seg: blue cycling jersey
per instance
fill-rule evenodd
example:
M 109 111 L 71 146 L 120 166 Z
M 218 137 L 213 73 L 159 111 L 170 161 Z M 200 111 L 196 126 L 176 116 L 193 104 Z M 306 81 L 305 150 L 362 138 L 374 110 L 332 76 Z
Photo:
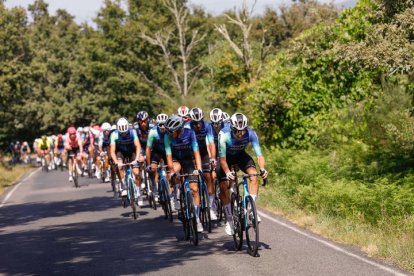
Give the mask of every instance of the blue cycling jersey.
M 158 126 L 154 126 L 150 131 L 148 136 L 147 147 L 149 147 L 154 150 L 160 152 L 165 152 L 165 148 L 164 141 L 165 131 L 163 134 L 160 130 Z
M 200 151 L 207 152 L 207 144 L 213 143 L 214 141 L 213 131 L 211 125 L 207 122 L 201 121 L 202 126 L 200 131 L 198 131 L 196 127 L 192 121 L 190 124 L 191 129 L 195 132 L 196 137 Z
M 141 145 L 141 148 L 144 149 L 146 148 L 148 137 L 150 129 L 148 126 L 147 129 L 140 129 L 142 128 L 138 126 L 138 128 L 136 128 L 137 135 Z
M 111 135 L 110 140 L 110 144 L 112 145 L 116 145 L 116 151 L 119 151 L 126 152 L 134 150 L 135 148 L 134 142 L 138 140 L 137 132 L 133 129 L 129 129 L 125 135 L 120 134 L 118 130 L 115 130 Z
M 235 136 L 229 126 L 228 126 L 220 131 L 219 136 L 219 157 L 226 157 L 226 155 L 235 155 L 239 153 L 244 151 L 248 144 L 251 143 L 256 156 L 262 155 L 261 149 L 258 138 L 256 133 L 253 129 L 249 128 L 246 129 L 246 133 L 242 136 L 240 140 L 236 140 Z
M 172 157 L 180 160 L 193 158 L 193 152 L 199 149 L 196 137 L 194 131 L 188 128 L 183 128 L 181 133 L 181 137 L 174 139 L 169 135 L 164 135 L 164 140 L 166 155 L 171 155 Z

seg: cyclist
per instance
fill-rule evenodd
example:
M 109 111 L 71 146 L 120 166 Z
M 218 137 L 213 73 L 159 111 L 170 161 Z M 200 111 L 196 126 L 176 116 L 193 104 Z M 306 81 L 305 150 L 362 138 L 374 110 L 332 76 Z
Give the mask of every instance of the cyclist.
M 76 157 L 74 158 L 68 158 L 69 180 L 71 183 L 73 180 L 72 172 L 73 168 L 73 159 L 74 161 L 75 159 L 78 164 L 78 174 L 80 174 L 80 168 L 82 164 L 81 155 L 83 150 L 82 148 L 82 144 L 79 133 L 77 133 L 76 129 L 73 127 L 69 127 L 65 136 L 64 143 L 65 150 L 67 151 L 68 156 L 73 155 Z
M 23 162 L 27 164 L 30 160 L 30 156 L 31 150 L 29 146 L 27 141 L 24 141 L 22 144 L 21 150 L 22 158 Z
M 103 164 L 104 168 L 105 169 L 109 167 L 109 160 L 108 156 L 109 151 L 110 141 L 111 126 L 108 122 L 104 122 L 101 127 L 102 131 L 102 132 L 99 133 L 98 142 L 98 147 L 99 153 L 97 156 L 97 160 L 98 168 L 102 171 L 101 158 L 102 157 L 106 156 L 105 160 L 105 164 Z M 112 165 L 111 167 L 111 171 L 112 187 L 116 187 L 114 186 L 115 176 L 115 172 L 112 168 Z M 109 182 L 109 177 L 107 174 L 105 181 L 105 182 Z
M 49 170 L 51 169 L 50 160 L 51 143 L 47 136 L 45 135 L 43 135 L 38 145 L 40 153 L 40 158 L 45 157 L 46 160 L 49 165 Z
M 183 105 L 178 108 L 177 113 L 179 116 L 183 118 L 184 123 L 184 127 L 187 128 L 191 128 L 189 122 L 190 124 L 191 118 L 189 112 L 190 111 L 189 108 L 184 105 Z
M 190 127 L 195 133 L 199 148 L 202 164 L 203 175 L 206 180 L 209 197 L 210 215 L 211 220 L 217 220 L 217 215 L 215 209 L 213 208 L 214 194 L 214 188 L 212 176 L 210 170 L 210 163 L 215 164 L 216 160 L 216 148 L 214 142 L 213 132 L 210 123 L 204 121 L 203 119 L 204 117 L 203 112 L 200 108 L 196 107 L 191 109 L 190 114 L 191 120 Z
M 142 156 L 145 156 L 146 144 L 147 144 L 148 136 L 150 130 L 149 125 L 149 116 L 147 112 L 145 111 L 139 111 L 137 114 L 137 122 L 138 124 L 136 129 L 139 141 L 140 141 L 141 147 L 141 151 Z
M 116 168 L 119 179 L 121 183 L 121 196 L 127 196 L 126 186 L 123 177 L 122 166 L 121 166 L 126 158 L 129 158 L 130 162 L 137 161 L 137 160 L 142 163 L 143 159 L 140 155 L 141 150 L 141 146 L 136 132 L 134 128 L 129 128 L 129 123 L 126 118 L 122 117 L 117 121 L 117 130 L 111 133 L 110 140 L 110 155 L 113 161 L 115 160 L 117 168 Z M 135 183 L 137 187 L 137 191 L 138 203 L 141 207 L 143 204 L 142 199 L 140 199 L 140 188 L 139 190 L 140 176 L 138 166 L 136 163 L 133 167 L 132 171 L 135 176 Z
M 64 157 L 65 147 L 65 141 L 62 134 L 58 134 L 57 137 L 57 139 L 55 143 L 55 147 L 54 151 L 57 158 L 61 162 L 63 162 L 63 165 L 64 167 L 65 165 L 65 161 L 64 163 L 63 161 L 65 156 Z M 61 165 L 59 164 L 58 164 L 56 165 Z
M 265 160 L 262 154 L 260 146 L 256 132 L 251 128 L 248 127 L 248 122 L 246 116 L 241 113 L 237 113 L 232 115 L 230 121 L 231 125 L 220 131 L 219 138 L 219 151 L 220 169 L 218 177 L 219 177 L 221 190 L 221 199 L 223 203 L 224 210 L 227 220 L 225 231 L 228 235 L 234 235 L 234 229 L 231 211 L 229 189 L 228 190 L 229 180 L 233 180 L 236 178 L 230 170 L 232 166 L 237 165 L 244 173 L 251 174 L 257 173 L 256 166 L 254 161 L 251 156 L 247 154 L 245 150 L 250 142 L 257 157 L 262 179 L 266 178 L 268 174 L 265 168 Z M 255 201 L 258 193 L 258 182 L 257 177 L 250 177 L 249 191 L 254 201 Z M 257 221 L 260 221 L 259 216 Z
M 94 138 L 93 149 L 93 157 L 95 161 L 93 167 L 96 168 L 100 168 L 99 148 L 100 136 L 100 135 L 102 131 L 100 126 L 99 125 L 95 125 L 89 129 Z M 100 173 L 101 173 L 100 169 L 95 169 L 95 177 L 96 175 L 97 179 L 100 179 L 101 177 Z
M 147 169 L 150 173 L 150 177 L 153 179 L 154 183 L 158 183 L 158 176 L 157 167 L 162 159 L 165 164 L 166 160 L 166 157 L 164 143 L 165 127 L 165 123 L 169 116 L 165 114 L 158 114 L 156 121 L 156 125 L 150 130 L 146 147 L 146 155 L 145 153 L 147 164 Z
M 36 164 L 39 165 L 41 161 L 40 156 L 40 150 L 39 146 L 41 139 L 39 138 L 35 138 L 34 142 L 33 143 L 33 150 L 36 154 Z
M 174 174 L 178 173 L 182 170 L 184 174 L 195 174 L 195 176 L 190 176 L 189 178 L 190 186 L 194 199 L 197 223 L 197 231 L 202 233 L 203 227 L 199 218 L 199 212 L 200 198 L 198 190 L 198 179 L 197 175 L 201 172 L 202 166 L 198 144 L 194 131 L 188 128 L 184 128 L 184 122 L 181 116 L 173 115 L 166 120 L 165 125 L 168 135 L 164 135 L 164 140 L 167 163 L 170 171 Z M 178 202 L 175 200 L 175 206 L 178 210 Z M 194 165 L 194 159 L 196 164 L 196 168 Z M 177 184 L 178 180 L 175 184 Z
M 86 174 L 85 173 L 86 164 L 88 164 L 88 159 L 89 159 L 93 158 L 94 148 L 94 137 L 92 133 L 90 132 L 89 127 L 84 127 L 83 130 L 82 146 L 83 152 L 82 156 L 83 160 L 83 165 L 84 171 L 83 169 L 82 175 Z

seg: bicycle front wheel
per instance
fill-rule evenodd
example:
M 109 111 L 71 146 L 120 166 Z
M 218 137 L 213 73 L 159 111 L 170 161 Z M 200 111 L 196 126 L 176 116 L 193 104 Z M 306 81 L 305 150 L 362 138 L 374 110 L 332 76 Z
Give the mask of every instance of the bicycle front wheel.
M 234 192 L 231 196 L 231 203 L 232 213 L 234 228 L 234 232 L 233 237 L 234 243 L 236 250 L 241 250 L 243 243 L 243 233 L 242 216 L 242 212 L 240 196 L 237 196 Z
M 220 199 L 220 187 L 219 182 L 216 178 L 215 183 L 215 198 L 214 203 L 217 213 L 218 220 L 219 222 L 222 221 L 223 215 L 222 203 Z
M 128 185 L 129 193 L 129 199 L 130 203 L 133 213 L 134 220 L 138 219 L 137 218 L 137 214 L 135 201 L 135 190 L 133 185 L 136 185 L 134 184 L 131 178 L 128 178 L 127 187 Z
M 180 192 L 180 210 L 178 216 L 178 217 L 182 222 L 183 223 L 184 237 L 185 240 L 189 240 L 190 238 L 190 227 L 189 222 L 187 218 L 188 216 L 187 212 L 188 206 L 187 200 L 185 200 L 185 195 L 182 189 Z
M 250 195 L 246 197 L 246 213 L 245 217 L 246 223 L 246 242 L 248 246 L 248 253 L 252 256 L 257 256 L 257 254 L 259 246 L 259 224 L 257 218 L 257 210 L 253 199 Z
M 206 182 L 203 182 L 201 192 L 201 199 L 200 197 L 201 202 L 200 206 L 201 210 L 200 214 L 202 223 L 204 228 L 208 230 L 209 233 L 211 233 L 211 219 L 210 215 L 209 196 L 207 191 L 207 187 L 205 183 Z
M 195 210 L 194 200 L 191 192 L 187 192 L 187 205 L 189 217 L 188 218 L 188 223 L 190 231 L 190 240 L 193 245 L 198 245 L 198 239 L 197 222 Z

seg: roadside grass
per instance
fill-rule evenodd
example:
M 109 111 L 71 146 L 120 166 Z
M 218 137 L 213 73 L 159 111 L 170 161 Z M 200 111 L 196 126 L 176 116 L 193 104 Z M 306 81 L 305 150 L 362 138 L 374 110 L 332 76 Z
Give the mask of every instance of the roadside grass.
M 388 263 L 393 264 L 414 273 L 414 215 L 410 206 L 406 201 L 410 201 L 413 191 L 398 179 L 398 186 L 392 181 L 385 181 L 380 178 L 369 183 L 342 178 L 342 176 L 349 173 L 345 164 L 333 172 L 330 167 L 332 156 L 324 158 L 316 152 L 287 152 L 278 150 L 266 154 L 268 161 L 267 167 L 270 172 L 269 186 L 260 189 L 258 202 L 259 206 L 268 209 L 309 230 L 340 243 L 357 246 L 368 255 L 382 259 Z M 412 178 L 406 175 L 405 180 L 411 182 Z M 380 208 L 379 213 L 376 212 L 376 208 Z M 400 210 L 402 205 L 407 207 Z M 412 187 L 411 183 L 406 184 Z M 384 197 L 379 196 L 383 193 Z
M 0 162 L 0 194 L 2 194 L 6 188 L 11 186 L 14 183 L 25 173 L 33 169 L 33 167 L 29 165 L 21 165 L 9 167 Z M 2 159 L 4 163 L 4 161 L 6 159 Z

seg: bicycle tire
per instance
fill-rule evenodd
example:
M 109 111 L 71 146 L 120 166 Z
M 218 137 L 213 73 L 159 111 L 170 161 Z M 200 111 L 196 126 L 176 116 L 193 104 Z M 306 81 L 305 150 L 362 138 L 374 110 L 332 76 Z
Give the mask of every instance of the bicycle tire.
M 148 178 L 151 186 L 151 189 L 152 203 L 153 206 L 151 207 L 155 210 L 157 210 L 157 203 L 155 199 L 155 196 L 156 186 L 153 180 L 154 179 Z
M 130 205 L 132 209 L 134 220 L 138 219 L 137 218 L 137 214 L 135 200 L 135 190 L 133 186 L 134 185 L 135 185 L 132 180 L 133 179 L 128 178 L 127 180 L 127 184 L 129 191 L 129 197 Z
M 220 199 L 220 185 L 218 180 L 216 178 L 215 182 L 215 186 L 214 184 L 215 190 L 215 198 L 214 200 L 217 214 L 218 222 L 221 222 L 223 218 L 223 214 L 222 203 Z
M 91 178 L 93 177 L 92 166 L 92 161 L 89 157 L 88 161 L 87 166 L 88 177 Z
M 231 196 L 231 208 L 233 216 L 234 232 L 233 239 L 235 247 L 235 249 L 239 251 L 240 250 L 242 249 L 243 241 L 243 227 L 242 222 L 241 205 L 240 196 L 237 196 L 234 192 Z
M 183 223 L 184 237 L 185 240 L 189 240 L 190 236 L 190 232 L 189 225 L 187 218 L 187 212 L 186 214 L 187 205 L 186 205 L 187 203 L 185 199 L 185 196 L 182 188 L 180 191 L 180 213 L 178 214 L 179 218 L 182 222 Z M 183 184 L 182 182 L 181 187 Z M 181 220 L 180 218 L 181 216 Z
M 210 214 L 209 197 L 207 187 L 205 182 L 203 182 L 201 190 L 200 205 L 200 209 L 201 221 L 205 230 L 206 228 L 210 234 L 211 232 L 211 218 Z
M 168 183 L 166 179 L 164 178 L 162 178 L 159 182 L 159 189 L 160 187 L 159 194 L 159 198 L 160 204 L 161 204 L 164 211 L 165 217 L 167 219 L 171 222 L 173 221 L 172 210 L 170 197 L 168 189 Z
M 60 164 L 59 162 L 60 165 L 59 166 L 61 171 L 63 172 L 64 170 L 63 162 L 63 158 L 60 158 Z
M 78 176 L 77 164 L 75 162 L 77 161 L 74 161 L 72 166 L 73 166 L 72 172 L 74 180 L 75 188 L 78 188 L 79 187 Z
M 253 256 L 257 256 L 258 249 L 260 245 L 259 240 L 259 224 L 257 220 L 257 210 L 253 199 L 250 195 L 246 197 L 246 211 L 245 213 L 246 227 L 245 231 L 246 235 L 246 242 L 248 247 L 248 251 L 249 255 Z
M 190 241 L 193 245 L 197 246 L 198 244 L 198 238 L 197 223 L 195 209 L 194 201 L 191 190 L 187 193 L 187 197 L 188 215 L 189 213 L 188 221 L 190 233 Z

